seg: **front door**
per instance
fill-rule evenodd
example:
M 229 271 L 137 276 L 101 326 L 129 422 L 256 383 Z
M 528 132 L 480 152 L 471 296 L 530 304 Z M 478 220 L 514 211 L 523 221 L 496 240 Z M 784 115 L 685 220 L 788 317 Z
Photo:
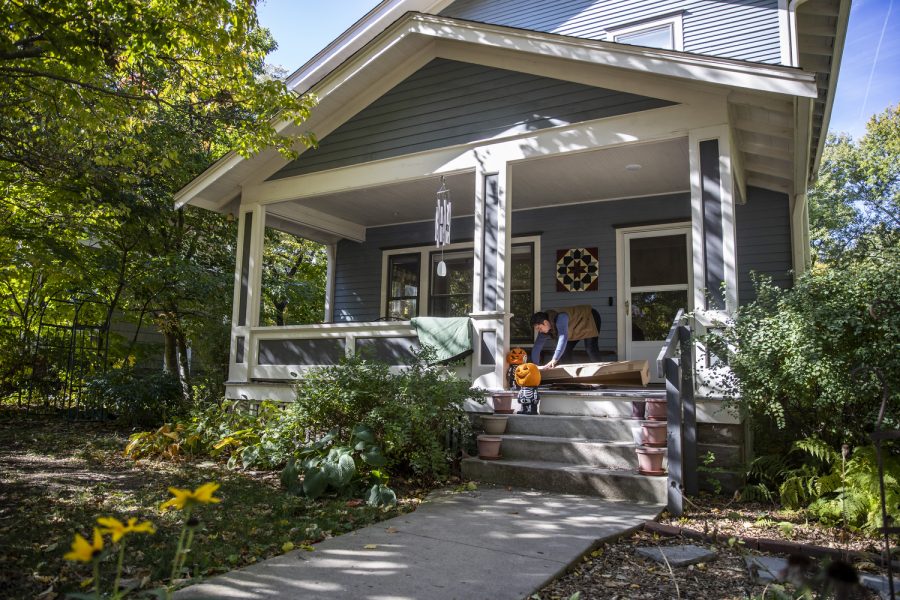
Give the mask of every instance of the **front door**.
M 649 360 L 651 381 L 662 381 L 657 376 L 656 360 L 678 310 L 683 308 L 691 310 L 690 253 L 690 226 L 684 225 L 624 230 L 620 231 L 619 248 L 623 259 L 621 280 L 620 313 L 625 320 L 620 319 L 626 360 Z

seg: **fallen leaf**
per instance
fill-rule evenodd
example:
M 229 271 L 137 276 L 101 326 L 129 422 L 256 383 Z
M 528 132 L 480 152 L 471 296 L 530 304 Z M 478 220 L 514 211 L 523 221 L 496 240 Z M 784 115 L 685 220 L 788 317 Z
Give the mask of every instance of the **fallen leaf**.
M 292 551 L 295 547 L 293 543 L 289 541 L 286 541 L 282 546 L 282 551 L 286 553 Z
M 378 546 L 375 544 L 366 544 L 364 547 L 364 549 L 377 549 Z
M 393 527 L 389 527 L 385 529 L 387 533 L 393 534 L 398 532 L 398 529 L 397 529 Z
M 352 499 L 347 501 L 345 504 L 348 507 L 356 507 L 360 506 L 364 504 L 364 500 L 360 499 Z
M 310 552 L 314 551 L 316 549 L 312 546 L 307 544 L 304 544 L 299 546 L 299 548 L 304 550 Z

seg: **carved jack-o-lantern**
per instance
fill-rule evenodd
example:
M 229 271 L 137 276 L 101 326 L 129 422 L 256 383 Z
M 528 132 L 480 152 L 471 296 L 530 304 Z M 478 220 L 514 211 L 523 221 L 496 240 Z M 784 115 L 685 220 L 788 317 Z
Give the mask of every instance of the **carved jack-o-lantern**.
M 536 387 L 540 385 L 541 379 L 540 371 L 537 365 L 533 363 L 526 363 L 518 366 L 515 373 L 515 379 L 518 386 L 523 387 Z
M 527 354 L 525 350 L 521 348 L 512 348 L 507 355 L 507 363 L 510 365 L 520 365 L 526 363 L 528 358 Z

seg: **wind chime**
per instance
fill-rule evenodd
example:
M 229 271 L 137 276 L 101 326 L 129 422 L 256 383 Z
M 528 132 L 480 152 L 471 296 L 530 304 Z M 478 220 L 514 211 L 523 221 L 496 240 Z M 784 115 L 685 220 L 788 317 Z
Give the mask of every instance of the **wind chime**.
M 441 176 L 441 183 L 436 195 L 435 232 L 435 238 L 436 246 L 441 249 L 441 259 L 437 266 L 436 274 L 441 277 L 446 276 L 447 268 L 443 258 L 444 246 L 450 243 L 451 218 L 451 197 L 449 189 L 447 188 L 444 176 Z

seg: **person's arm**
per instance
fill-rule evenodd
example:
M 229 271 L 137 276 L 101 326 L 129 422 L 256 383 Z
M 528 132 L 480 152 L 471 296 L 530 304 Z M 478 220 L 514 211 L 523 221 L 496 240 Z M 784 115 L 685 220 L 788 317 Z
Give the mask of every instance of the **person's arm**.
M 553 368 L 557 365 L 565 350 L 569 338 L 568 333 L 569 319 L 567 313 L 560 313 L 556 320 L 556 325 L 558 336 L 557 345 L 552 358 L 549 362 L 542 366 L 541 368 Z
M 531 362 L 538 365 L 541 357 L 541 352 L 543 348 L 545 342 L 548 337 L 547 335 L 542 333 L 538 333 L 533 346 L 531 354 Z

